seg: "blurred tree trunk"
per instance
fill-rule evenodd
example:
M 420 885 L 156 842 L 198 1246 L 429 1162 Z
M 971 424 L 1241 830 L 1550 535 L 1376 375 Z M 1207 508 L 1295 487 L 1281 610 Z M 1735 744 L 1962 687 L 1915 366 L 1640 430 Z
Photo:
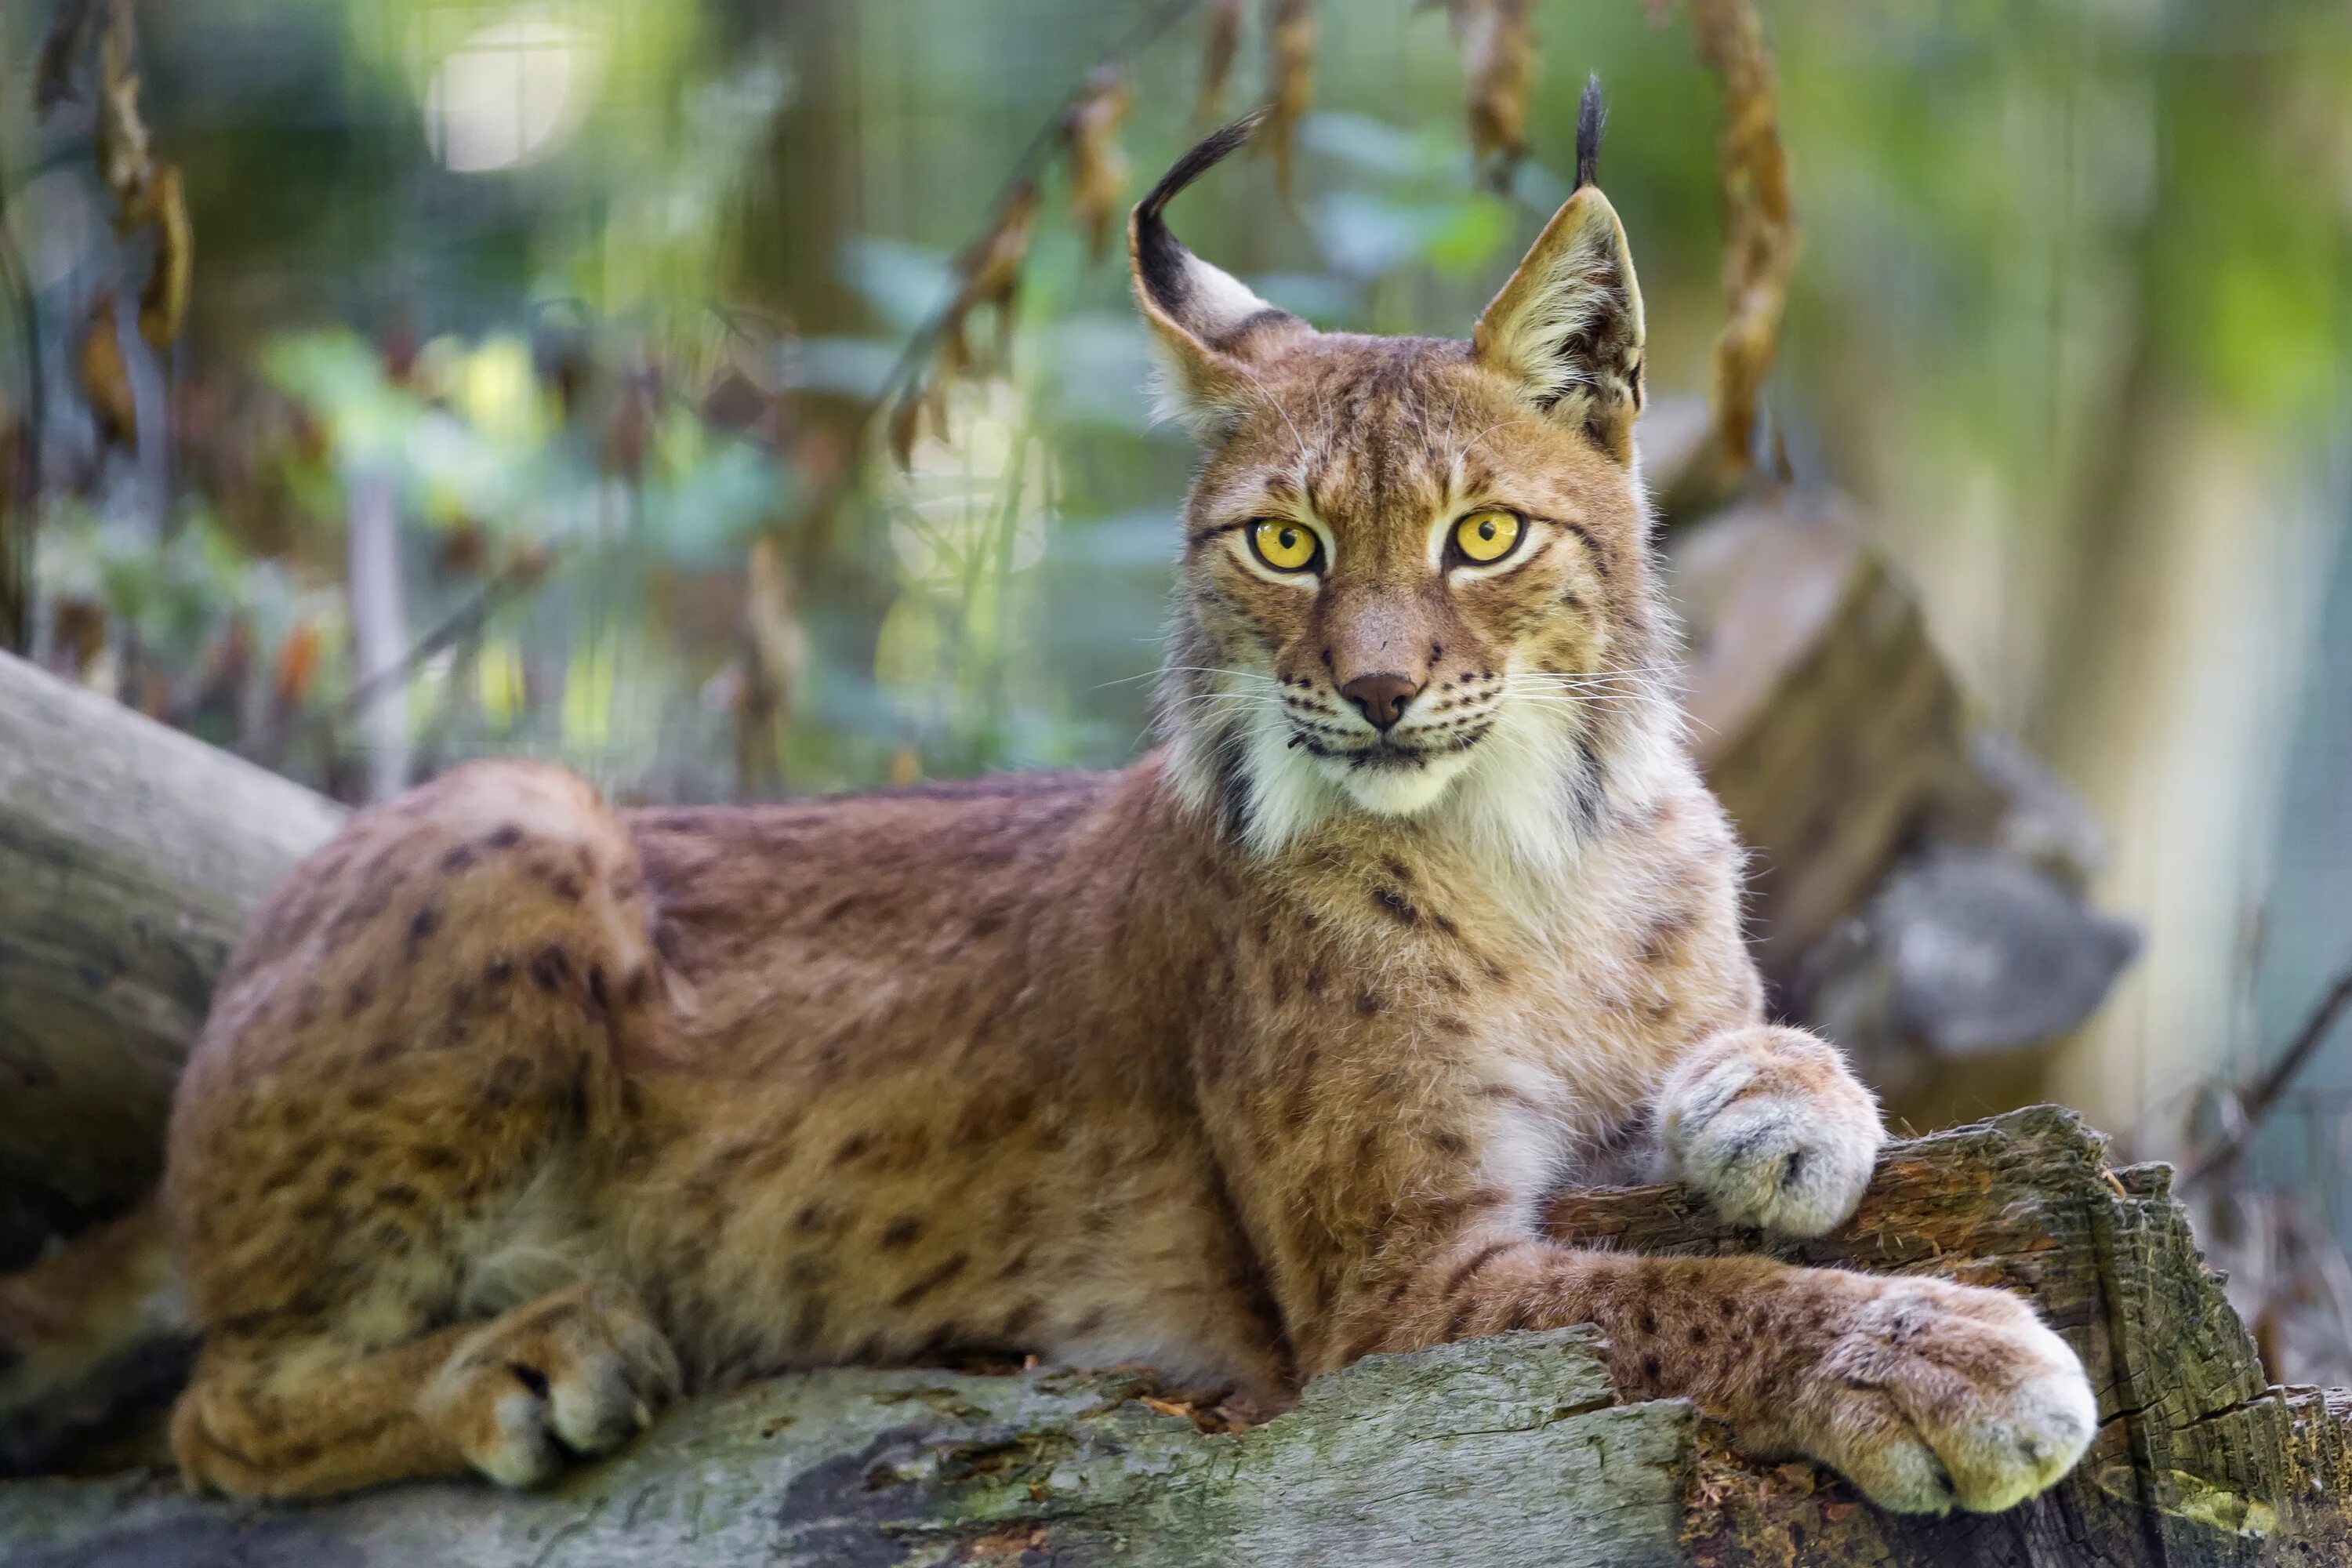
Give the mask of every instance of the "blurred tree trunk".
M 398 499 L 389 476 L 371 471 L 352 480 L 347 521 L 347 595 L 351 617 L 354 681 L 367 694 L 356 715 L 365 751 L 365 791 L 370 801 L 387 799 L 405 786 L 409 776 L 407 689 L 399 671 L 408 651 L 406 619 L 400 575 Z

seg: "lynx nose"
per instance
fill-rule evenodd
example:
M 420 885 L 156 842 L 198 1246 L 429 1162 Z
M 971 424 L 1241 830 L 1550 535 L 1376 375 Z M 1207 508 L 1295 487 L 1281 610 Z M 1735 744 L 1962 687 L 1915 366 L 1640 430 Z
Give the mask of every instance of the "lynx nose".
M 1422 684 L 1405 676 L 1392 673 L 1375 673 L 1357 677 L 1339 687 L 1340 694 L 1353 703 L 1373 725 L 1385 732 L 1400 720 L 1409 700 L 1422 689 Z

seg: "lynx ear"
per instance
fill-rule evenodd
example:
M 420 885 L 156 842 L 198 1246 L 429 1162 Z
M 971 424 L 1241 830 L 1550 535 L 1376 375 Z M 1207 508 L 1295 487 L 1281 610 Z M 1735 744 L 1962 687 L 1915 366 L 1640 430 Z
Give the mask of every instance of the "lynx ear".
M 1477 322 L 1472 343 L 1477 360 L 1519 381 L 1538 405 L 1582 428 L 1621 464 L 1632 461 L 1632 424 L 1643 405 L 1643 311 L 1625 234 L 1612 206 L 1593 181 L 1603 115 L 1597 78 L 1588 83 L 1580 108 L 1578 140 L 1578 185 Z
M 1198 176 L 1250 141 L 1263 117 L 1262 111 L 1227 126 L 1204 140 L 1179 161 L 1132 211 L 1129 226 L 1130 259 L 1138 299 L 1168 366 L 1174 411 L 1198 430 L 1208 433 L 1228 425 L 1255 395 L 1253 365 L 1313 331 L 1306 322 L 1269 304 L 1235 279 L 1193 254 L 1170 232 L 1161 215 L 1169 202 Z

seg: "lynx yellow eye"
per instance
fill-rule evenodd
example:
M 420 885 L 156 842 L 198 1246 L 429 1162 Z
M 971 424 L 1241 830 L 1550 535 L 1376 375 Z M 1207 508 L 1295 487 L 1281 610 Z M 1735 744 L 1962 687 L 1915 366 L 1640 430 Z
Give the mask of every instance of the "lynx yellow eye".
M 1318 538 L 1309 529 L 1292 521 L 1268 520 L 1251 524 L 1250 538 L 1254 551 L 1265 564 L 1280 572 L 1304 571 L 1315 562 L 1318 545 Z
M 1475 563 L 1488 563 L 1507 555 L 1518 542 L 1524 526 L 1517 514 L 1495 508 L 1473 512 L 1455 524 L 1454 547 L 1465 559 Z

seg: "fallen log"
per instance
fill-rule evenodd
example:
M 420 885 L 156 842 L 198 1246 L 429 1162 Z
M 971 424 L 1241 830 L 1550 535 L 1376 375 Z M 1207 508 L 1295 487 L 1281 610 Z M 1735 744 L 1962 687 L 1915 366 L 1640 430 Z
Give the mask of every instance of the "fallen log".
M 2111 1169 L 2105 1143 L 2068 1112 L 2043 1107 L 1890 1148 L 1862 1211 L 1834 1237 L 1776 1249 L 1791 1259 L 1925 1274 L 2028 1291 L 2084 1358 L 2102 1395 L 2103 1435 L 2076 1473 L 2046 1496 L 2003 1515 L 1930 1521 L 1885 1515 L 1812 1466 L 1748 1459 L 1683 1401 L 1616 1401 L 1589 1330 L 1506 1335 L 1367 1362 L 1312 1384 L 1296 1409 L 1243 1432 L 1205 1432 L 1138 1369 L 1003 1374 L 839 1369 L 775 1379 L 674 1411 L 632 1449 L 529 1496 L 467 1482 L 407 1486 L 309 1507 L 191 1500 L 160 1470 L 0 1484 L 0 1563 L 37 1568 L 280 1563 L 627 1565 L 917 1563 L 1360 1564 L 1465 1563 L 1620 1568 L 1869 1563 L 1875 1568 L 2246 1568 L 2352 1562 L 2352 1394 L 2265 1387 L 2250 1340 L 2201 1263 L 2162 1166 Z M 1759 1237 L 1716 1224 L 1677 1187 L 1559 1194 L 1550 1215 L 1560 1234 L 1659 1252 L 1748 1251 Z
M 206 1009 L 212 984 L 249 914 L 278 879 L 331 834 L 344 814 L 324 797 L 5 655 L 0 655 L 0 1189 L 33 1195 L 57 1229 L 122 1208 L 151 1186 L 160 1165 L 162 1124 L 181 1059 Z M 0 1235 L 0 1268 L 15 1260 Z

